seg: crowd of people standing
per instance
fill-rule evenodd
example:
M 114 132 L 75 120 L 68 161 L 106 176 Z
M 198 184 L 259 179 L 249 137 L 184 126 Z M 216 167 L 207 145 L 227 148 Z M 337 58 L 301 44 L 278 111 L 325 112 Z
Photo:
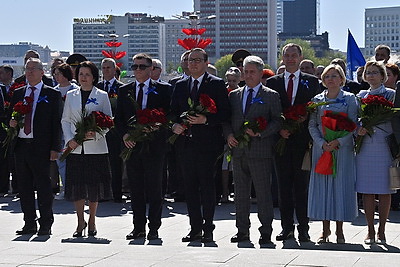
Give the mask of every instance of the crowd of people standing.
M 163 200 L 169 184 L 174 187 L 175 200 L 185 199 L 189 218 L 190 232 L 182 238 L 182 242 L 200 241 L 206 243 L 213 242 L 215 207 L 218 201 L 230 202 L 230 175 L 233 175 L 237 233 L 231 238 L 231 242 L 249 241 L 250 232 L 250 212 L 251 198 L 256 196 L 258 217 L 261 222 L 259 244 L 272 244 L 274 196 L 278 199 L 282 230 L 275 238 L 279 241 L 295 238 L 295 225 L 297 220 L 297 237 L 300 242 L 310 242 L 309 219 L 322 221 L 322 233 L 316 242 L 327 243 L 331 234 L 330 221 L 336 221 L 336 243 L 345 243 L 343 222 L 352 222 L 358 215 L 357 192 L 361 195 L 368 228 L 365 244 L 386 243 L 385 226 L 392 203 L 388 169 L 393 159 L 386 137 L 391 134 L 400 139 L 400 119 L 395 117 L 370 129 L 360 123 L 360 101 L 371 95 L 381 96 L 399 106 L 397 95 L 399 72 L 397 65 L 387 63 L 387 57 L 380 59 L 381 53 L 390 55 L 390 47 L 377 46 L 377 57 L 362 67 L 360 84 L 346 79 L 344 60 L 334 59 L 329 66 L 314 68 L 313 62 L 303 58 L 302 47 L 291 42 L 282 48 L 282 64 L 277 75 L 265 68 L 261 58 L 241 49 L 234 53 L 232 60 L 236 64 L 225 73 L 226 82 L 211 73 L 206 51 L 198 48 L 187 51 L 181 57 L 182 75 L 167 82 L 160 80 L 162 63 L 143 53 L 134 55 L 132 67 L 136 81 L 126 84 L 121 83 L 116 74 L 117 66 L 115 60 L 107 58 L 101 62 L 102 82 L 97 66 L 80 55 L 75 55 L 69 62 L 57 61 L 52 68 L 53 80 L 44 75 L 43 65 L 35 51 L 27 51 L 25 58 L 25 74 L 14 81 L 21 86 L 15 90 L 12 86 L 12 68 L 5 66 L 0 67 L 0 79 L 3 84 L 0 96 L 0 119 L 10 128 L 0 131 L 2 140 L 12 131 L 16 133 L 0 166 L 0 192 L 7 193 L 10 171 L 7 162 L 12 166 L 13 190 L 18 190 L 25 225 L 15 233 L 19 235 L 28 234 L 49 235 L 54 221 L 52 207 L 54 194 L 50 177 L 60 175 L 63 187 L 59 195 L 74 203 L 77 216 L 77 225 L 73 237 L 97 234 L 96 214 L 99 201 L 110 200 L 123 202 L 122 181 L 124 165 L 128 177 L 134 229 L 126 235 L 126 240 L 144 238 L 151 240 L 159 238 Z M 327 140 L 323 123 L 327 113 L 343 114 L 357 126 L 347 135 Z M 86 131 L 81 140 L 77 138 L 77 124 L 86 113 L 99 112 L 114 118 L 115 128 Z M 140 123 L 139 116 L 145 110 L 161 112 L 170 122 L 168 127 L 161 125 L 141 129 L 149 138 L 142 141 L 134 133 Z M 285 111 L 296 106 L 305 105 L 311 101 L 318 104 L 314 111 L 298 116 L 296 131 L 286 126 Z M 326 152 L 335 153 L 335 174 L 322 174 L 315 171 L 319 159 Z M 29 110 L 21 121 L 13 112 L 20 103 Z M 374 224 L 375 199 L 379 199 L 379 227 L 376 235 Z M 357 155 L 354 150 L 354 139 L 363 135 L 363 146 Z M 304 169 L 304 160 L 311 148 L 312 154 L 311 169 Z M 71 151 L 64 161 L 59 158 L 64 148 Z M 121 150 L 130 152 L 124 163 L 120 156 Z M 89 206 L 89 220 L 84 219 L 85 203 Z M 275 149 L 278 140 L 285 144 L 279 152 Z M 216 184 L 216 173 L 220 173 L 221 190 Z M 40 217 L 36 215 L 35 190 Z M 169 143 L 171 136 L 177 139 L 173 142 Z

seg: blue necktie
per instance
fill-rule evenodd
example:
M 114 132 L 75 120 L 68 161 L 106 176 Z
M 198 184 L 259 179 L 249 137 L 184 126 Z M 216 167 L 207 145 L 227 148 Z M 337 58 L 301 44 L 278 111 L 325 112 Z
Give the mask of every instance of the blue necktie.
M 250 108 L 252 102 L 253 96 L 253 91 L 254 91 L 251 87 L 248 91 L 248 95 L 247 96 L 245 108 L 244 112 L 245 116 L 248 112 Z

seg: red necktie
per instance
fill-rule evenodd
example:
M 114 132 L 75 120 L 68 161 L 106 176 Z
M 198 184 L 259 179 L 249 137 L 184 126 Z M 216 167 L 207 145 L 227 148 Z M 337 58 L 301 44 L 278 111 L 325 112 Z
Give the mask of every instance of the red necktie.
M 33 110 L 33 101 L 28 104 L 30 107 L 31 111 L 25 115 L 24 124 L 24 133 L 27 135 L 29 135 L 31 132 L 32 112 Z M 31 91 L 31 92 L 29 96 L 30 98 L 34 99 L 34 91 L 37 89 L 34 87 L 30 87 Z
M 293 79 L 295 76 L 294 74 L 290 74 L 289 79 L 289 80 L 287 88 L 287 92 L 288 98 L 290 105 L 292 105 L 292 101 L 293 89 Z
M 142 109 L 143 95 L 143 88 L 145 84 L 141 83 L 139 85 L 139 90 L 137 98 L 137 102 L 139 106 L 140 109 Z

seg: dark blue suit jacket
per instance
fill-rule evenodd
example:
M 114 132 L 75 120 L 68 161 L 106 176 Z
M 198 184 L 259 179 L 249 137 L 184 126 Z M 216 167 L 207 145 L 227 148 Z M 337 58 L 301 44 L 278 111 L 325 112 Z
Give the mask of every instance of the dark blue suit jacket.
M 192 135 L 190 139 L 182 135 L 177 138 L 177 143 L 189 143 L 201 151 L 213 151 L 220 150 L 221 146 L 223 146 L 222 123 L 227 122 L 230 117 L 230 109 L 227 91 L 223 80 L 206 72 L 200 85 L 198 91 L 198 95 L 206 94 L 215 101 L 217 108 L 217 114 L 207 114 L 207 123 L 204 125 L 193 125 L 190 130 Z M 171 112 L 173 116 L 173 121 L 180 123 L 182 122 L 181 114 L 189 109 L 188 99 L 190 96 L 190 89 L 192 88 L 191 77 L 180 80 L 176 83 L 171 102 Z

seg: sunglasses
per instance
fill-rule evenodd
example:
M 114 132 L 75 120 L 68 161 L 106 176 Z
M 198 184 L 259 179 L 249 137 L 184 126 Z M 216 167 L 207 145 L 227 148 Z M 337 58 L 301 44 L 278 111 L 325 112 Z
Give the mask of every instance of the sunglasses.
M 139 64 L 133 64 L 131 67 L 132 70 L 138 70 L 136 69 L 144 70 L 149 67 L 153 67 L 151 66 L 146 65 L 142 64 L 137 65 Z

